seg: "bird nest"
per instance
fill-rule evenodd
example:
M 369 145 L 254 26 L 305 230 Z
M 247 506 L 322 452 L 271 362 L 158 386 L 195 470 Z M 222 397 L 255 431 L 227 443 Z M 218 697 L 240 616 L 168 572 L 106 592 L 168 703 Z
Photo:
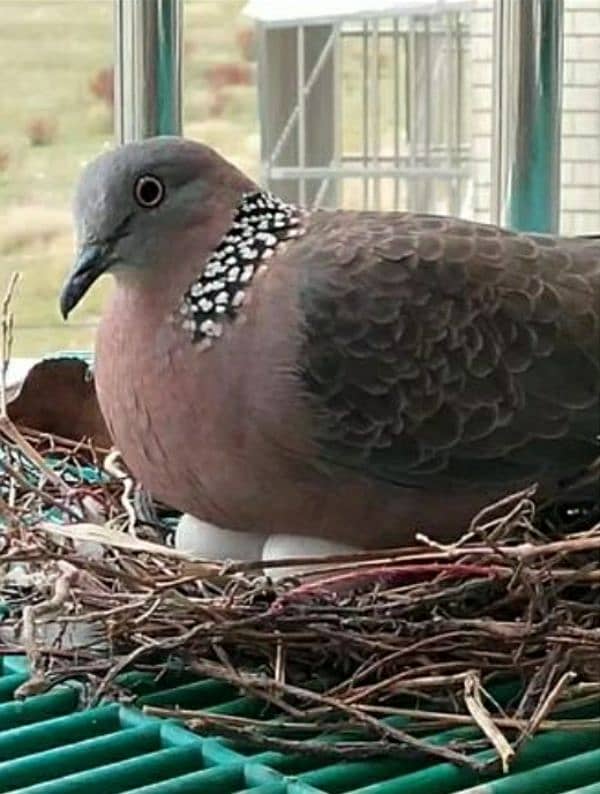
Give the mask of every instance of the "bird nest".
M 66 681 L 80 681 L 83 706 L 107 697 L 133 701 L 124 673 L 137 669 L 161 678 L 176 670 L 225 682 L 266 704 L 262 720 L 198 711 L 147 709 L 155 713 L 176 715 L 194 730 L 226 736 L 245 744 L 289 752 L 349 758 L 422 754 L 477 768 L 499 763 L 505 770 L 522 745 L 538 730 L 598 730 L 600 693 L 600 524 L 584 513 L 566 531 L 559 514 L 534 506 L 534 488 L 513 495 L 479 513 L 458 543 L 445 547 L 423 537 L 415 547 L 327 558 L 326 568 L 282 579 L 264 576 L 260 563 L 222 563 L 194 560 L 171 546 L 172 517 L 162 506 L 150 503 L 114 455 L 44 433 L 21 430 L 4 417 L 0 429 L 1 501 L 0 593 L 6 612 L 0 627 L 0 654 L 26 653 L 31 675 L 16 696 L 40 693 Z M 458 728 L 444 744 L 428 739 L 431 734 Z

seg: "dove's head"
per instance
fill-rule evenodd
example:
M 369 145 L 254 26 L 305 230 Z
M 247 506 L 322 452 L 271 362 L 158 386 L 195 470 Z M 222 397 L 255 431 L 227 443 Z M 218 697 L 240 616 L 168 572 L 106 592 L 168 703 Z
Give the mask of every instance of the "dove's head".
M 229 204 L 234 206 L 242 192 L 252 189 L 253 183 L 209 147 L 177 137 L 160 137 L 127 144 L 99 156 L 84 169 L 77 190 L 74 205 L 77 245 L 76 261 L 61 294 L 60 305 L 63 316 L 67 316 L 101 274 L 108 272 L 127 278 L 143 277 L 150 268 L 168 267 L 172 262 L 173 246 L 191 233 L 196 239 Z

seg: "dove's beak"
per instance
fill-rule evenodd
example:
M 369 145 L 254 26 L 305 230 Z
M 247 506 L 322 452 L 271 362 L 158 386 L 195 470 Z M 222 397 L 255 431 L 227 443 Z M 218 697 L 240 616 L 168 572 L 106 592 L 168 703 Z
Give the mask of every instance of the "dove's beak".
M 107 269 L 111 263 L 110 252 L 105 245 L 101 245 L 88 243 L 81 248 L 72 270 L 67 279 L 60 296 L 60 308 L 62 316 L 65 320 L 73 308 L 77 305 L 93 284 Z

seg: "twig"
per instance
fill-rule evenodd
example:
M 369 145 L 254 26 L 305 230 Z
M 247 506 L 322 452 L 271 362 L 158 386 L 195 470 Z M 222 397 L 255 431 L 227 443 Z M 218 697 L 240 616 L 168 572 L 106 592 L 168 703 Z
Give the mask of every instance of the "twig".
M 299 740 L 290 739 L 261 732 L 258 727 L 269 725 L 258 721 L 242 721 L 238 718 L 204 712 L 186 712 L 173 709 L 146 706 L 142 709 L 149 715 L 171 718 L 184 719 L 189 728 L 195 731 L 205 733 L 215 733 L 222 736 L 227 736 L 235 740 L 246 742 L 252 746 L 288 753 L 327 759 L 351 760 L 376 758 L 381 756 L 407 758 L 407 750 L 396 744 L 385 740 L 354 741 L 342 740 L 331 742 L 325 738 L 321 741 L 303 738 Z M 349 727 L 342 724 L 338 728 Z M 326 722 L 322 727 L 327 730 Z
M 17 283 L 20 277 L 19 273 L 15 272 L 11 275 L 1 306 L 2 359 L 2 368 L 0 382 L 0 417 L 7 417 L 7 394 L 6 379 L 12 350 L 14 321 L 13 315 L 10 310 L 10 306 Z
M 369 568 L 322 578 L 295 587 L 274 603 L 272 609 L 277 611 L 294 602 L 309 600 L 312 596 L 318 598 L 342 595 L 352 590 L 377 586 L 395 587 L 421 581 L 427 581 L 438 576 L 443 576 L 447 579 L 482 577 L 483 578 L 492 578 L 503 573 L 501 569 L 490 566 L 481 566 L 450 563 L 429 563 L 397 566 Z
M 114 448 L 106 457 L 104 461 L 104 467 L 105 471 L 118 480 L 122 481 L 123 485 L 123 490 L 120 499 L 128 517 L 128 525 L 127 530 L 131 535 L 135 536 L 136 514 L 132 499 L 132 495 L 134 490 L 134 480 L 129 476 L 125 470 L 118 465 L 117 461 L 121 456 L 119 451 Z
M 566 671 L 560 678 L 544 700 L 538 704 L 537 708 L 531 718 L 527 727 L 527 734 L 530 736 L 534 734 L 546 716 L 553 708 L 561 693 L 567 684 L 573 681 L 578 676 L 572 671 Z
M 464 695 L 465 703 L 469 712 L 481 730 L 495 748 L 500 758 L 503 772 L 507 773 L 509 769 L 509 763 L 516 752 L 501 732 L 483 703 L 481 697 L 481 685 L 478 675 L 474 672 L 470 672 L 464 678 Z
M 188 553 L 164 546 L 132 536 L 104 527 L 95 524 L 81 523 L 66 525 L 58 525 L 43 521 L 34 526 L 33 530 L 80 541 L 85 540 L 133 552 L 142 552 L 179 560 L 189 560 L 190 556 Z M 218 564 L 206 562 L 204 569 L 205 575 L 209 570 L 218 571 Z
M 28 460 L 30 460 L 48 479 L 51 482 L 63 491 L 69 497 L 73 491 L 46 463 L 43 458 L 6 415 L 0 415 L 0 429 L 20 450 Z
M 399 729 L 382 723 L 359 709 L 333 698 L 328 697 L 306 689 L 286 684 L 281 684 L 273 680 L 265 681 L 258 676 L 254 675 L 239 673 L 234 677 L 224 668 L 213 663 L 192 661 L 190 665 L 193 670 L 200 674 L 229 682 L 242 687 L 250 685 L 261 687 L 273 688 L 285 694 L 294 696 L 302 700 L 311 701 L 331 708 L 352 717 L 356 723 L 365 727 L 381 739 L 395 742 L 427 755 L 433 755 L 456 764 L 470 766 L 476 769 L 482 769 L 480 763 L 444 746 L 440 746 L 418 739 Z

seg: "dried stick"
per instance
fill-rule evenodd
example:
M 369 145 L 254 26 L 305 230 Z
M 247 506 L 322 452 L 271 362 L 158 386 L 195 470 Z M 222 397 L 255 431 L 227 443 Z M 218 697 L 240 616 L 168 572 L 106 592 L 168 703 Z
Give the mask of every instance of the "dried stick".
M 470 672 L 464 678 L 464 695 L 465 703 L 469 712 L 481 730 L 497 751 L 501 761 L 503 773 L 507 773 L 509 769 L 509 764 L 515 753 L 514 749 L 499 729 L 481 700 L 481 685 L 478 675 L 474 672 Z
M 353 718 L 356 723 L 365 727 L 381 739 L 399 743 L 427 755 L 433 755 L 450 762 L 461 765 L 467 765 L 477 769 L 483 769 L 481 764 L 447 747 L 434 745 L 414 737 L 404 731 L 381 722 L 357 708 L 313 691 L 287 684 L 282 684 L 273 680 L 263 681 L 259 676 L 241 673 L 234 676 L 224 668 L 213 663 L 192 661 L 190 665 L 193 670 L 200 674 L 229 682 L 240 687 L 253 686 L 273 688 L 285 694 L 322 705 L 344 713 Z
M 0 417 L 7 417 L 7 394 L 6 379 L 12 350 L 13 340 L 14 317 L 10 308 L 11 303 L 17 283 L 20 277 L 20 273 L 14 272 L 11 276 L 0 308 L 2 343 L 2 368 L 0 382 Z

